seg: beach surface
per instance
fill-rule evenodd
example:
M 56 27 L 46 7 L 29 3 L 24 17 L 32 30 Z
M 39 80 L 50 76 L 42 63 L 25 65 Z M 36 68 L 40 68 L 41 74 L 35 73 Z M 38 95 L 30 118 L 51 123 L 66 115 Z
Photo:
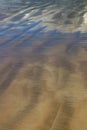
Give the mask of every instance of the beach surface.
M 39 40 L 34 42 L 33 43 L 32 47 L 24 48 L 13 47 L 9 48 L 4 48 L 0 50 L 0 130 L 57 130 L 83 130 L 87 130 L 87 119 L 86 114 L 87 116 L 87 52 L 85 43 L 80 44 L 80 42 L 76 45 L 76 41 L 73 45 L 73 39 L 75 39 L 75 34 L 67 34 L 66 37 L 64 33 L 59 36 L 64 38 L 63 41 L 55 44 L 55 40 L 54 39 L 48 42 L 49 39 L 45 41 L 45 43 Z M 54 43 L 50 46 L 51 41 Z M 49 43 L 47 47 L 46 41 Z
M 16 3 L 9 1 L 11 5 L 5 5 L 2 0 L 2 5 L 4 5 L 0 10 L 4 10 L 0 14 L 0 130 L 87 130 L 87 33 L 80 30 L 82 26 L 83 30 L 85 22 L 78 27 L 77 24 L 67 25 L 61 25 L 52 21 L 51 13 L 59 10 L 53 6 L 48 3 L 44 3 L 44 6 L 39 5 L 37 6 L 37 2 L 33 5 L 26 0 L 25 5 L 21 2 Z M 56 20 L 56 17 L 61 18 L 57 11 L 57 14 L 54 19 Z M 43 14 L 43 18 L 39 19 L 42 14 Z M 39 6 L 39 11 L 35 8 Z M 84 7 L 83 11 L 86 9 Z M 50 17 L 48 21 L 48 16 Z

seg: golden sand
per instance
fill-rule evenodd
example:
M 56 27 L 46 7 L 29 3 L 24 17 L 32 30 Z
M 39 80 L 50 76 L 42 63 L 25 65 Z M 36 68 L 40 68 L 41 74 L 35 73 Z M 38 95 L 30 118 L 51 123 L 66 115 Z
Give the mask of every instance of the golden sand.
M 69 51 L 69 44 L 61 44 L 50 47 L 45 48 L 42 52 L 39 53 L 36 51 L 42 43 L 38 41 L 34 44 L 37 46 L 31 48 L 15 51 L 15 47 L 4 50 L 0 53 L 0 109 L 0 130 L 87 130 L 87 52 L 85 48 L 79 46 Z

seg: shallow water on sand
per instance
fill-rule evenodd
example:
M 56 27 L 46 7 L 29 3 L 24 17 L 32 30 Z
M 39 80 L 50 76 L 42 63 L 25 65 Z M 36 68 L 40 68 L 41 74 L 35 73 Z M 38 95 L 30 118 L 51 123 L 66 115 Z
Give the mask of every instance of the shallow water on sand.
M 0 0 L 0 130 L 87 130 L 87 66 L 87 31 L 86 27 L 87 25 L 86 0 L 23 0 Z

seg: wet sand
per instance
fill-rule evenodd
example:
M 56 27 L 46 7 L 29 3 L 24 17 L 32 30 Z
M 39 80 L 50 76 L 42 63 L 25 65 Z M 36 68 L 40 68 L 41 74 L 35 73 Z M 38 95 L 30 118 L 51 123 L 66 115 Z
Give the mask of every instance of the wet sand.
M 0 130 L 87 130 L 87 32 L 87 1 L 85 0 L 35 0 L 0 0 Z
M 9 47 L 4 47 L 0 48 L 0 130 L 87 130 L 87 72 L 87 43 L 83 41 L 84 35 L 79 34 L 79 38 L 78 43 L 75 34 L 62 34 L 59 36 L 61 40 L 58 40 L 59 39 L 57 35 L 57 40 L 52 37 L 49 38 L 47 34 L 43 34 L 45 35 L 40 36 L 43 40 L 38 39 L 32 42 L 32 46 L 28 47 L 21 47 L 21 42 L 16 42 Z

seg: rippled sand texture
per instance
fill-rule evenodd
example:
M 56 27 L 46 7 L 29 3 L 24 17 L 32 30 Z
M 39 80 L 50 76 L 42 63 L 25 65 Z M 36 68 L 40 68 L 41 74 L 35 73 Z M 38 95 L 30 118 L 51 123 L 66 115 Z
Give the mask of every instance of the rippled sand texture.
M 13 47 L 1 48 L 0 51 L 0 130 L 87 130 L 87 53 L 86 34 L 73 33 L 74 34 L 56 34 L 58 39 L 54 40 L 55 35 L 47 39 L 45 38 L 45 41 L 40 41 L 38 38 L 38 41 L 33 41 L 32 47 L 23 48 Z M 47 34 L 42 34 L 42 40 L 46 35 Z M 76 39 L 77 35 L 78 34 L 78 40 Z M 62 40 L 59 40 L 59 36 L 60 38 Z
M 87 33 L 84 31 L 87 31 L 87 0 L 0 0 L 0 130 L 87 130 Z M 61 33 L 60 30 L 64 30 Z

